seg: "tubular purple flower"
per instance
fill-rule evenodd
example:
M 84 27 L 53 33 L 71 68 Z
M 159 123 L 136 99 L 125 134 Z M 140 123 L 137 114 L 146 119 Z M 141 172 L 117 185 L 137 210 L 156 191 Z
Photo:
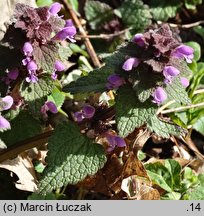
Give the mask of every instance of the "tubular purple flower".
M 8 72 L 7 77 L 12 80 L 16 80 L 19 74 L 19 70 L 17 69 L 13 70 L 12 70 Z
M 51 78 L 54 80 L 56 80 L 58 76 L 55 71 L 51 74 Z
M 108 81 L 108 83 L 106 85 L 107 88 L 110 89 L 117 88 L 121 86 L 121 84 L 122 86 L 124 82 L 123 77 L 122 79 L 119 75 L 115 74 L 110 75 L 107 79 Z
M 158 104 L 158 105 L 165 101 L 167 99 L 167 95 L 163 88 L 161 87 L 157 87 L 153 94 L 153 102 Z
M 26 57 L 26 58 L 22 60 L 22 63 L 25 67 L 31 60 L 31 58 L 30 57 Z
M 61 10 L 62 6 L 60 3 L 56 2 L 54 3 L 50 6 L 49 11 L 52 15 L 57 16 L 58 16 L 58 12 Z
M 136 58 L 130 57 L 132 58 L 128 58 L 124 63 L 122 67 L 125 71 L 129 71 L 133 69 L 133 67 L 137 67 L 139 65 L 140 61 L 138 58 Z
M 26 77 L 26 82 L 30 83 L 30 82 L 34 83 L 38 82 L 38 78 L 35 71 L 29 71 L 29 75 L 30 76 Z
M 79 112 L 75 112 L 74 114 L 74 118 L 75 118 L 77 122 L 79 122 L 83 121 L 84 118 L 83 113 L 78 111 Z
M 29 42 L 25 42 L 23 46 L 23 49 L 22 49 L 24 53 L 25 56 L 31 56 L 33 51 L 33 48 L 31 43 Z
M 74 26 L 72 21 L 73 20 L 69 19 L 64 21 L 67 23 L 65 23 L 65 27 L 67 27 Z
M 6 96 L 2 98 L 0 98 L 0 111 L 6 110 L 10 109 L 13 104 L 13 102 L 14 102 L 12 97 L 10 96 Z
M 85 105 L 82 110 L 82 115 L 83 113 L 84 118 L 92 118 L 94 116 L 95 112 L 95 108 L 93 106 L 89 105 Z
M 180 72 L 178 69 L 172 66 L 165 66 L 163 70 L 163 74 L 165 78 L 166 83 L 170 83 L 173 77 L 177 76 Z
M 189 86 L 189 80 L 187 78 L 183 77 L 182 78 L 181 76 L 180 81 L 183 87 L 185 87 L 185 88 Z
M 68 39 L 72 42 L 76 42 L 76 39 L 75 41 L 74 37 L 76 33 L 76 29 L 75 26 L 69 26 L 64 28 L 56 34 L 54 38 L 56 40 L 63 40 Z
M 51 101 L 46 101 L 42 107 L 41 108 L 41 112 L 44 116 L 45 117 L 47 118 L 48 117 L 47 112 L 50 111 L 52 113 L 57 113 L 58 111 L 56 105 Z
M 0 130 L 6 130 L 11 128 L 10 124 L 7 119 L 6 119 L 2 116 L 0 114 Z
M 36 71 L 37 69 L 37 63 L 36 65 L 35 61 L 31 60 L 32 61 L 28 62 L 27 66 L 27 70 L 30 71 Z
M 194 49 L 192 47 L 185 45 L 181 45 L 179 46 L 172 52 L 172 56 L 174 56 L 178 58 L 185 58 L 186 62 L 188 63 L 192 63 L 192 60 L 194 56 L 193 53 L 194 53 Z
M 134 41 L 138 46 L 143 47 L 145 46 L 145 43 L 143 38 L 143 34 L 139 33 L 135 35 L 133 39 L 133 43 Z
M 120 137 L 115 135 L 110 134 L 106 134 L 105 136 L 109 144 L 109 148 L 106 150 L 109 152 L 113 151 L 115 148 L 116 147 L 125 147 L 126 145 L 126 144 L 123 138 Z
M 61 61 L 57 60 L 56 61 L 54 66 L 56 71 L 64 71 L 65 70 L 65 66 L 64 65 Z

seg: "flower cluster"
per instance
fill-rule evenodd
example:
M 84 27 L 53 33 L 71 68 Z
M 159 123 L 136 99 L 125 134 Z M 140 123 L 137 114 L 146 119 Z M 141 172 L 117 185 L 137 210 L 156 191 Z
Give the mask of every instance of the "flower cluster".
M 4 118 L 1 114 L 2 111 L 10 109 L 13 104 L 13 98 L 10 96 L 6 96 L 2 98 L 0 98 L 0 131 L 4 131 L 5 130 L 10 129 L 11 125 L 10 127 L 10 124 L 7 119 Z
M 82 109 L 81 111 L 78 111 L 74 113 L 74 116 L 77 122 L 80 122 L 84 120 L 85 119 L 89 119 L 93 117 L 95 113 L 95 108 L 93 106 L 89 105 L 85 105 Z
M 167 85 L 171 84 L 174 78 L 178 76 L 183 87 L 188 87 L 189 83 L 188 79 L 184 77 L 180 77 L 182 71 L 180 71 L 177 67 L 178 64 L 173 63 L 177 61 L 182 59 L 188 63 L 192 63 L 194 49 L 184 44 L 180 44 L 177 39 L 174 38 L 172 33 L 168 25 L 163 25 L 160 29 L 150 30 L 143 34 L 139 33 L 135 35 L 131 43 L 135 45 L 138 49 L 133 56 L 127 56 L 122 66 L 122 69 L 127 72 L 130 72 L 128 76 L 132 76 L 131 73 L 135 68 L 139 68 L 137 70 L 142 72 L 143 68 L 149 68 L 146 70 L 150 71 L 150 67 L 154 73 L 162 74 L 161 75 L 163 78 L 163 85 Z M 153 98 L 153 102 L 159 105 L 166 100 L 168 96 L 164 89 L 161 84 L 161 86 L 155 87 L 154 91 L 152 94 Z M 123 78 L 121 78 L 118 74 L 114 74 L 109 76 L 107 80 L 108 81 L 106 85 L 107 89 L 116 89 L 125 83 Z
M 25 57 L 22 61 L 22 63 L 25 67 L 26 66 L 28 72 L 28 76 L 26 78 L 26 82 L 30 82 L 35 83 L 38 81 L 37 73 L 36 72 L 38 68 L 37 69 L 37 65 L 36 63 L 33 59 L 32 52 L 33 54 L 33 47 L 31 43 L 29 42 L 25 42 L 22 49 L 23 52 Z

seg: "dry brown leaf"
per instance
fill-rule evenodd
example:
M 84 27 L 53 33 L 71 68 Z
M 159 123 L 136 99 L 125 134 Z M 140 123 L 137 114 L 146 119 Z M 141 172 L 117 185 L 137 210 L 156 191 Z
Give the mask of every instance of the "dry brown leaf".
M 160 195 L 158 191 L 155 189 L 151 187 L 151 182 L 147 179 L 136 175 L 132 175 L 127 178 L 123 179 L 121 187 L 122 190 L 127 193 L 129 199 L 140 200 L 158 200 L 160 199 Z
M 17 175 L 19 179 L 15 184 L 16 188 L 20 190 L 28 191 L 33 192 L 37 191 L 37 180 L 32 162 L 31 161 L 27 155 L 25 156 L 20 155 L 14 159 L 5 161 L 0 163 L 0 168 L 6 169 L 13 172 Z
M 123 179 L 130 176 L 135 175 L 144 177 L 148 179 L 149 178 L 145 169 L 141 161 L 138 159 L 137 158 L 133 152 L 130 152 L 130 153 L 126 162 L 123 169 L 122 176 L 124 177 L 122 177 Z

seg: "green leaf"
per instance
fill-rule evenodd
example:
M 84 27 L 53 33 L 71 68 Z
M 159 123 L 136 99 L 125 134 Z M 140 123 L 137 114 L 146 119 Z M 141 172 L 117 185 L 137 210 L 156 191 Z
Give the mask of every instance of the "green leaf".
M 198 186 L 192 190 L 189 191 L 188 196 L 189 194 L 188 199 L 191 200 L 204 200 L 204 187 L 203 185 L 199 185 L 201 186 Z
M 194 60 L 197 61 L 200 59 L 201 55 L 201 48 L 200 44 L 196 43 L 198 42 L 191 41 L 191 42 L 184 43 L 187 45 L 193 48 L 194 50 Z
M 37 2 L 36 2 L 38 7 L 39 7 L 49 6 L 53 3 L 55 2 L 52 0 L 37 0 Z
M 161 197 L 161 200 L 180 200 L 181 196 L 181 193 L 177 192 L 169 192 L 171 193 L 166 193 L 165 195 Z
M 113 12 L 112 8 L 108 5 L 99 1 L 87 1 L 84 8 L 86 18 L 89 22 L 89 24 L 93 30 L 100 29 L 101 26 L 106 22 L 110 21 L 113 17 Z
M 118 8 L 118 12 L 119 11 L 121 15 L 122 21 L 127 27 L 131 27 L 132 28 L 132 32 L 135 33 L 141 31 L 143 31 L 147 26 L 151 24 L 151 19 L 152 17 L 150 13 L 149 7 L 146 5 L 140 0 L 124 0 L 120 8 Z
M 149 100 L 148 100 L 143 103 L 142 103 L 138 100 L 134 91 L 131 87 L 125 86 L 120 88 L 117 92 L 116 103 L 116 118 L 117 126 L 119 133 L 120 136 L 125 137 L 130 133 L 134 131 L 135 129 L 140 127 L 146 124 L 148 128 L 152 131 L 163 137 L 169 137 L 169 133 L 172 134 L 177 134 L 177 135 L 181 132 L 179 128 L 174 125 L 169 124 L 165 122 L 161 121 L 157 118 L 156 113 L 157 108 L 155 104 L 154 104 Z
M 173 192 L 173 189 L 171 187 L 171 174 L 170 174 L 168 169 L 159 162 L 157 162 L 153 164 L 146 164 L 145 167 L 147 169 L 147 173 L 150 178 L 153 182 L 154 183 L 158 185 L 162 188 L 168 192 Z
M 68 184 L 75 184 L 84 179 L 88 175 L 94 175 L 99 169 L 103 167 L 104 163 L 106 162 L 106 158 L 102 146 L 98 144 L 94 143 L 89 139 L 81 134 L 78 127 L 74 124 L 70 122 L 65 123 L 57 126 L 53 135 L 49 138 L 48 145 L 49 149 L 47 159 L 48 165 L 45 169 L 44 175 L 40 182 L 39 187 L 40 193 L 45 194 L 52 191 L 54 189 L 59 188 Z
M 65 47 L 63 46 L 59 46 L 59 56 L 61 61 L 67 61 L 68 59 L 72 54 L 73 53 L 71 47 L 67 46 Z
M 79 5 L 78 0 L 68 0 L 73 9 L 77 12 L 78 11 L 78 7 Z
M 171 176 L 172 182 L 172 186 L 170 187 L 175 189 L 173 190 L 177 189 L 180 189 L 181 183 L 181 175 L 180 177 L 181 168 L 180 164 L 177 161 L 170 159 L 166 160 L 165 159 L 165 164 L 164 164 L 167 169 L 168 169 Z
M 198 34 L 204 39 L 204 28 L 203 27 L 199 25 L 199 26 L 194 27 L 193 30 Z
M 51 93 L 54 86 L 53 82 L 50 77 L 41 77 L 37 83 L 28 83 L 25 81 L 22 82 L 20 87 L 20 91 L 23 98 L 24 96 L 25 101 L 27 102 L 34 101 L 38 99 L 40 99 L 46 96 Z
M 59 51 L 59 47 L 57 43 L 53 42 L 49 42 L 51 43 L 44 44 L 40 46 L 35 44 L 33 52 L 33 57 L 36 62 L 37 65 L 39 69 L 43 69 L 44 71 L 45 72 L 52 73 L 54 69 L 55 60 L 60 59 Z M 61 54 L 62 52 L 62 47 L 60 52 Z
M 197 5 L 200 4 L 202 4 L 202 0 L 185 0 L 185 7 L 190 10 L 195 10 Z
M 32 117 L 28 112 L 24 111 L 23 111 L 15 118 L 10 122 L 11 124 L 11 130 L 9 130 L 3 133 L 0 133 L 0 136 L 7 146 L 10 146 L 14 144 L 15 143 L 22 141 L 26 139 L 34 136 L 41 133 L 42 129 L 41 130 L 40 122 Z
M 203 116 L 197 120 L 193 125 L 193 129 L 194 129 L 198 132 L 204 136 L 204 116 Z
M 154 19 L 158 21 L 166 21 L 170 18 L 175 17 L 176 14 L 178 9 L 180 8 L 182 4 L 181 3 L 179 0 L 170 0 L 172 1 L 164 0 L 163 1 L 157 0 L 151 0 L 150 5 L 151 9 L 151 13 L 152 13 Z
M 113 73 L 114 69 L 112 68 L 103 67 L 99 69 L 97 69 L 89 73 L 88 76 L 86 76 L 79 78 L 76 82 L 72 82 L 68 85 L 66 85 L 63 89 L 63 91 L 73 93 L 78 93 L 85 92 L 83 93 L 93 92 L 102 92 L 106 90 L 107 77 Z
M 50 101 L 54 102 L 58 109 L 61 108 L 62 104 L 63 105 L 65 98 L 65 94 L 59 90 L 59 89 L 55 87 L 52 92 L 51 95 L 48 96 L 48 101 Z
M 32 193 L 33 194 L 29 195 L 27 199 L 30 200 L 56 200 L 56 198 L 54 194 L 52 193 L 47 193 L 46 195 L 42 195 L 38 193 L 34 193 L 36 192 Z

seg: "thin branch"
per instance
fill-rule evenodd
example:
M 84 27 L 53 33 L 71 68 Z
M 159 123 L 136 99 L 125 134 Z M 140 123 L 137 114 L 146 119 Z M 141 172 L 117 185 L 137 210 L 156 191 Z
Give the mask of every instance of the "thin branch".
M 196 89 L 193 93 L 193 95 L 204 93 L 204 89 L 198 89 L 197 91 Z
M 77 35 L 78 38 L 79 36 L 80 40 L 82 38 L 83 40 L 83 38 L 98 39 L 103 39 L 108 40 L 114 38 L 112 37 L 116 37 L 119 36 L 125 33 L 130 29 L 128 28 L 126 29 L 125 29 L 121 31 L 114 33 L 110 34 L 106 34 L 92 35 L 88 35 L 84 36 L 82 35 Z
M 14 158 L 19 154 L 22 152 L 32 148 L 41 146 L 41 145 L 46 143 L 48 142 L 48 138 L 53 134 L 53 131 L 49 131 L 31 138 L 25 140 L 21 142 L 19 142 L 9 147 L 5 150 L 0 151 L 0 162 L 5 161 L 5 160 Z
M 198 26 L 202 24 L 204 24 L 204 20 L 201 20 L 193 23 L 185 24 L 181 25 L 183 24 L 168 23 L 171 27 L 176 28 L 174 27 L 186 28 L 190 28 Z M 160 21 L 156 22 L 159 24 L 162 24 L 162 22 Z
M 156 114 L 158 115 L 160 113 L 166 108 L 172 104 L 175 103 L 175 100 L 172 100 L 162 106 L 158 109 Z
M 88 52 L 93 63 L 95 67 L 101 67 L 101 64 L 98 58 L 90 41 L 88 37 L 87 39 L 87 35 L 86 32 L 82 26 L 80 21 L 77 16 L 75 12 L 66 0 L 60 0 L 60 1 L 64 6 L 66 10 L 70 13 L 70 15 L 78 29 L 79 29 L 80 34 L 85 37 L 84 39 L 84 43 Z
M 170 109 L 161 111 L 161 114 L 165 114 L 175 112 L 179 112 L 183 111 L 187 109 L 190 109 L 204 106 L 204 102 L 200 102 L 202 103 L 194 104 L 190 105 L 181 107 L 175 108 Z

